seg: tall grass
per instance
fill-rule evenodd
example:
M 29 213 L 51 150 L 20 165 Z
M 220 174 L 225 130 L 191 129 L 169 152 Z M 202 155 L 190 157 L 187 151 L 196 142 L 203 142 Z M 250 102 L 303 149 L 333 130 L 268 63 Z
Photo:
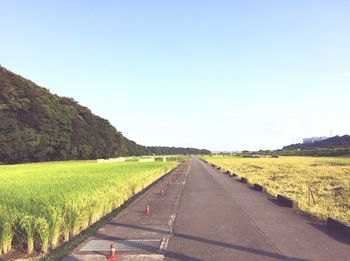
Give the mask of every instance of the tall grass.
M 73 237 L 111 211 L 119 206 L 132 196 L 167 172 L 176 165 L 176 162 L 150 162 L 108 163 L 100 164 L 92 162 L 72 162 L 42 163 L 15 165 L 6 165 L 0 166 L 0 254 L 7 253 L 14 247 L 21 249 L 30 254 L 34 251 L 47 252 L 50 248 L 54 248 Z
M 337 158 L 333 157 L 291 157 L 269 158 L 251 158 L 229 157 L 215 157 L 203 157 L 208 161 L 229 170 L 242 177 L 248 178 L 250 183 L 257 183 L 265 186 L 270 193 L 274 195 L 281 194 L 285 195 L 297 201 L 301 209 L 314 215 L 321 219 L 325 219 L 329 216 L 333 216 L 345 222 L 350 223 L 350 158 L 342 157 Z M 308 183 L 310 183 L 313 192 L 315 196 L 315 203 L 308 204 Z

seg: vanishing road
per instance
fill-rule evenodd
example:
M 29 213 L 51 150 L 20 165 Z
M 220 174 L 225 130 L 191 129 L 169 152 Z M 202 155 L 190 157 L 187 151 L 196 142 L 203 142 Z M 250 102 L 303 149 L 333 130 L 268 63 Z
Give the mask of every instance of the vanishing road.
M 251 190 L 244 184 L 234 181 L 232 177 L 222 174 L 217 170 L 205 163 L 197 159 L 193 159 L 191 168 L 180 203 L 174 227 L 174 236 L 170 240 L 167 250 L 176 253 L 193 258 L 192 260 L 299 260 L 350 260 L 350 242 L 341 236 L 333 235 L 323 226 L 312 222 L 311 220 L 296 213 L 291 209 L 277 205 L 274 201 L 262 193 Z M 170 257 L 165 260 L 175 260 Z
M 74 251 L 64 260 L 103 260 L 103 249 L 83 253 L 84 247 L 90 242 L 104 240 L 109 242 L 123 239 L 159 239 L 160 248 L 149 248 L 145 247 L 143 251 L 129 253 L 121 251 L 119 260 L 224 260 L 292 260 L 300 261 L 305 260 L 350 260 L 350 240 L 344 236 L 329 231 L 325 225 L 300 214 L 295 210 L 278 205 L 275 200 L 266 194 L 249 189 L 246 185 L 238 182 L 196 158 L 192 158 L 187 171 L 170 174 L 147 192 L 121 214 L 114 219 Z M 151 214 L 146 216 L 142 211 L 146 202 L 150 202 Z M 159 197 L 159 189 L 167 185 L 167 195 Z

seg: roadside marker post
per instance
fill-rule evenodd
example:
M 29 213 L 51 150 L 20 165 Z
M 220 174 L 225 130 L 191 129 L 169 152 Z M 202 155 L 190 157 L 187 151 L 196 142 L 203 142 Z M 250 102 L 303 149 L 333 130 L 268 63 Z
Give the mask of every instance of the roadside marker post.
M 311 203 L 311 197 L 314 205 L 315 205 L 315 201 L 313 193 L 311 186 L 311 183 L 309 182 L 307 183 L 308 193 L 308 204 L 310 207 Z
M 310 184 L 308 181 L 307 185 L 307 189 L 308 199 L 308 206 L 312 205 L 311 204 L 310 193 Z

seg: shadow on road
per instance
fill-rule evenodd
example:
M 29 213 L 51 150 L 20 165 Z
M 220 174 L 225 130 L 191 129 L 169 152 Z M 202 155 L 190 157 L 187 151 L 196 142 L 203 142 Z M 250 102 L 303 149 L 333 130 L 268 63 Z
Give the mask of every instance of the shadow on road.
M 327 235 L 333 239 L 339 242 L 347 244 L 350 244 L 350 239 L 348 238 L 344 235 L 336 231 L 331 231 L 333 230 L 329 229 L 325 223 L 317 222 L 316 221 L 312 222 L 312 219 L 309 214 L 300 210 L 298 210 L 298 214 L 302 216 L 306 221 L 307 224 L 313 227 Z M 281 203 L 280 203 L 274 198 L 268 198 L 269 201 L 282 208 L 286 208 L 286 206 Z
M 156 254 L 163 254 L 167 257 L 169 257 L 178 260 L 199 261 L 203 261 L 203 260 L 183 254 L 170 251 L 161 252 L 159 248 L 153 248 L 153 249 L 146 245 L 144 245 L 145 249 L 147 249 L 147 253 L 148 252 Z M 93 237 L 98 238 L 104 240 L 108 240 L 112 241 L 117 240 L 121 240 L 121 238 L 105 235 L 98 232 Z M 156 229 L 145 228 L 141 230 L 156 232 L 158 233 L 162 233 L 165 231 Z M 119 225 L 118 223 L 118 226 L 122 226 L 135 229 L 138 229 L 137 226 L 121 224 Z M 142 242 L 138 244 L 142 246 Z M 121 255 L 122 252 L 117 253 Z M 169 233 L 163 233 L 166 234 L 171 234 Z M 104 255 L 103 252 L 102 255 Z
M 325 234 L 333 239 L 338 241 L 339 242 L 343 243 L 348 244 L 350 245 L 350 238 L 347 237 L 336 231 L 332 231 L 332 230 L 328 228 L 326 224 L 312 223 L 309 222 L 308 224 L 319 230 Z
M 273 258 L 280 260 L 302 261 L 306 261 L 308 259 L 296 258 L 298 257 L 285 256 L 281 254 L 266 251 L 252 248 L 230 243 L 213 240 L 208 239 L 176 232 L 172 234 L 172 236 L 190 240 L 192 240 L 203 243 L 231 249 L 235 250 L 249 253 L 261 256 Z M 147 231 L 161 234 L 170 235 L 170 232 L 163 230 L 155 228 L 147 227 L 140 226 L 115 222 L 112 222 L 109 224 L 117 226 L 131 228 L 131 229 Z M 195 261 L 200 259 L 195 258 L 183 255 L 182 254 L 166 250 L 164 253 L 165 256 L 179 260 L 191 260 Z M 104 235 L 100 233 L 96 233 L 95 237 L 106 240 L 119 240 L 120 238 Z

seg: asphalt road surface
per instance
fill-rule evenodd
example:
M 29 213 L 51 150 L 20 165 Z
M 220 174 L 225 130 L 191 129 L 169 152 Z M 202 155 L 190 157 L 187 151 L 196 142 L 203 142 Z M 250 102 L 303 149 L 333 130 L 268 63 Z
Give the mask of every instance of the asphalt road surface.
M 112 242 L 117 242 L 119 261 L 141 261 L 186 260 L 190 261 L 205 260 L 222 261 L 235 260 L 292 260 L 296 261 L 311 260 L 323 260 L 327 261 L 340 260 L 350 260 L 350 239 L 328 230 L 325 224 L 315 221 L 293 209 L 276 204 L 276 200 L 267 194 L 250 189 L 246 184 L 241 183 L 217 170 L 197 158 L 192 158 L 167 175 L 118 215 L 112 219 L 65 257 L 63 261 L 75 261 L 79 260 L 94 261 L 106 260 L 109 251 L 109 247 Z M 145 208 L 149 204 L 151 213 L 145 215 Z M 137 247 L 132 247 L 136 244 L 131 240 L 138 240 Z M 165 195 L 159 194 L 163 188 Z M 148 244 L 154 244 L 151 248 Z
M 164 252 L 167 244 L 171 236 L 176 213 L 185 183 L 189 173 L 190 165 L 190 159 L 180 165 L 168 175 L 164 177 L 155 184 L 147 191 L 119 214 L 95 232 L 65 257 L 62 261 L 76 261 L 80 260 L 87 261 L 103 261 L 109 253 L 110 244 L 114 242 L 117 248 L 118 261 L 130 261 L 128 260 L 147 261 L 164 260 Z M 149 213 L 146 214 L 146 206 L 149 206 Z
M 165 260 L 311 260 L 350 260 L 350 242 L 347 238 L 329 231 L 325 225 L 316 222 L 292 209 L 280 206 L 270 197 L 266 194 L 249 189 L 246 184 L 239 183 L 229 176 L 222 174 L 217 170 L 198 159 L 193 158 L 190 171 L 183 192 L 177 213 L 173 230 L 173 235 L 170 239 L 165 256 Z

